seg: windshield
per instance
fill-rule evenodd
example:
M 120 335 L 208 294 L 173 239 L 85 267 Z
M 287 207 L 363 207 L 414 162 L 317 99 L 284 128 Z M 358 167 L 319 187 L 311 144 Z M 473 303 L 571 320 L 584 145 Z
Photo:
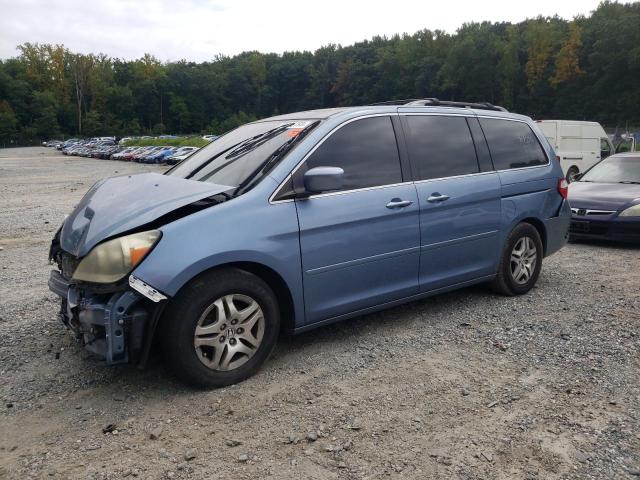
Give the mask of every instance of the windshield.
M 241 185 L 251 177 L 275 152 L 297 136 L 302 130 L 311 125 L 312 121 L 276 120 L 247 124 L 231 131 L 194 153 L 186 160 L 167 172 L 167 174 L 189 179 L 237 187 Z
M 584 174 L 580 181 L 587 182 L 620 183 L 640 183 L 640 156 L 612 156 L 600 162 Z

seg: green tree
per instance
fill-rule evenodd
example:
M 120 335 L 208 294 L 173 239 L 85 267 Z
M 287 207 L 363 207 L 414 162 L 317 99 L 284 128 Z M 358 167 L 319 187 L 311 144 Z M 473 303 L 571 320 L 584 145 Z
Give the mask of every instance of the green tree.
M 46 139 L 57 135 L 61 132 L 57 119 L 57 103 L 54 94 L 49 91 L 36 92 L 33 93 L 32 110 L 34 119 L 32 125 L 36 136 L 40 139 Z
M 89 137 L 97 136 L 107 133 L 103 131 L 103 123 L 102 119 L 100 115 L 97 111 L 93 110 L 88 112 L 85 117 L 84 122 L 84 134 Z
M 577 24 L 573 23 L 569 25 L 569 36 L 557 55 L 555 62 L 555 73 L 550 79 L 551 85 L 556 86 L 559 84 L 575 80 L 575 78 L 583 72 L 580 67 L 579 52 L 582 45 L 581 34 L 581 29 Z
M 18 120 L 9 104 L 6 100 L 0 101 L 0 141 L 4 146 L 14 140 L 17 130 Z
M 189 130 L 190 118 L 189 110 L 183 98 L 176 95 L 171 95 L 169 103 L 169 114 L 170 124 L 172 131 L 179 132 L 184 132 Z
M 502 91 L 501 92 L 501 102 L 506 108 L 511 109 L 515 107 L 518 86 L 522 81 L 522 74 L 523 70 L 520 61 L 521 40 L 518 29 L 513 25 L 509 25 L 506 30 L 505 36 L 501 40 L 498 47 L 500 58 L 497 65 L 497 72 Z
M 90 88 L 95 60 L 94 55 L 72 54 L 69 58 L 70 71 L 75 94 L 75 99 L 77 110 L 77 132 L 83 134 L 83 124 L 82 120 L 83 114 L 86 110 L 87 106 L 87 96 Z
M 487 22 L 466 24 L 457 32 L 456 41 L 450 49 L 446 60 L 440 72 L 443 90 L 449 92 L 452 98 L 457 100 L 497 102 L 499 91 L 496 87 L 498 80 L 496 73 L 499 56 L 499 40 L 491 24 Z
M 553 41 L 551 29 L 551 25 L 547 19 L 540 18 L 528 22 L 526 34 L 528 47 L 527 56 L 528 57 L 525 69 L 527 77 L 527 85 L 530 91 L 534 91 L 547 75 L 547 71 L 551 62 L 553 51 Z

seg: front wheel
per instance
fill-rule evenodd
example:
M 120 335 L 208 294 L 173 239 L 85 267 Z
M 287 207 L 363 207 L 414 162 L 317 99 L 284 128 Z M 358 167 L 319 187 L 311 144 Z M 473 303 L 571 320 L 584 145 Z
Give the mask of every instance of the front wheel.
M 521 223 L 514 228 L 507 239 L 502 254 L 496 277 L 492 283 L 492 288 L 499 293 L 510 296 L 525 294 L 534 286 L 539 276 L 542 264 L 543 252 L 542 242 L 537 229 L 528 223 Z
M 168 367 L 184 382 L 200 387 L 222 387 L 239 382 L 254 374 L 266 360 L 275 346 L 279 330 L 280 316 L 278 305 L 274 294 L 267 284 L 254 274 L 238 269 L 224 269 L 210 272 L 199 277 L 187 285 L 172 301 L 163 317 L 160 331 L 162 352 Z

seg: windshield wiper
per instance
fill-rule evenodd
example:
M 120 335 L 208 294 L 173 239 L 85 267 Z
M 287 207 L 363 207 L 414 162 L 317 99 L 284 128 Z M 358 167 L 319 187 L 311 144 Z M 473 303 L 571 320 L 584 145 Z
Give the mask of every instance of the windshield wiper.
M 225 155 L 225 158 L 230 160 L 208 174 L 207 179 L 215 173 L 223 169 L 233 162 L 234 159 L 243 154 L 251 150 L 257 146 L 267 141 L 282 132 L 285 125 L 281 125 L 265 132 L 254 136 L 246 140 L 233 145 L 205 161 L 184 178 L 192 178 L 198 173 L 205 168 L 215 160 Z M 287 128 L 294 124 L 286 124 Z M 264 137 L 268 135 L 268 139 Z
M 617 183 L 624 184 L 640 184 L 640 181 L 620 181 Z
M 293 137 L 278 148 L 268 157 L 243 181 L 238 186 L 232 195 L 236 196 L 244 192 L 253 182 L 259 176 L 263 176 L 270 170 L 284 157 L 286 153 L 292 149 L 294 145 L 298 142 L 309 132 L 321 122 L 316 120 L 305 127 Z
M 227 159 L 235 158 L 259 146 L 287 130 L 294 123 L 287 123 L 289 124 L 284 124 L 267 131 L 259 135 L 257 135 L 241 143 L 231 150 L 225 157 Z
M 268 172 L 287 152 L 291 150 L 292 147 L 317 125 L 321 121 L 316 120 L 305 127 L 298 133 L 272 153 L 261 165 L 261 173 L 264 174 Z

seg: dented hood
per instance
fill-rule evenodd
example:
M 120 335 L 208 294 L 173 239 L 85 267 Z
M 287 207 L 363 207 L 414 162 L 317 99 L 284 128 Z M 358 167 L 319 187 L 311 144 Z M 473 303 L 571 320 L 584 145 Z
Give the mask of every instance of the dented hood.
M 60 244 L 62 249 L 77 257 L 83 257 L 97 244 L 106 239 L 147 224 L 175 210 L 208 197 L 230 190 L 232 187 L 191 180 L 155 173 L 141 173 L 143 174 L 125 175 L 107 178 L 96 183 L 86 194 L 63 224 L 60 236 Z

